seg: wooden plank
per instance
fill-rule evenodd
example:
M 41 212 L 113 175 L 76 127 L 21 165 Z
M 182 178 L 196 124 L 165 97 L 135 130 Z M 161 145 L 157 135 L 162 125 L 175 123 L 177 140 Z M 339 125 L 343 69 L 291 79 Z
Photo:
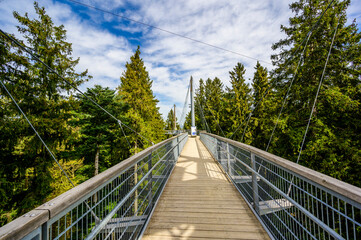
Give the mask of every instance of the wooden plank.
M 158 239 L 162 239 L 165 237 L 195 237 L 209 239 L 264 239 L 264 233 L 262 233 L 262 230 L 248 232 L 246 228 L 242 231 L 238 232 L 230 231 L 224 230 L 226 231 L 210 231 L 210 229 L 206 230 L 198 230 L 193 226 L 187 226 L 189 227 L 184 229 L 180 228 L 174 228 L 169 230 L 167 229 L 158 229 L 154 228 L 149 231 L 149 235 L 158 236 Z M 142 239 L 147 239 L 146 237 Z
M 199 223 L 211 225 L 214 224 L 237 225 L 252 226 L 256 226 L 259 224 L 256 224 L 253 218 L 244 218 L 240 219 L 238 218 L 231 221 L 224 221 L 220 222 L 220 220 L 216 218 L 207 218 L 191 217 L 183 216 L 175 218 L 171 217 L 157 216 L 153 216 L 147 230 L 152 228 L 153 224 L 162 223 L 174 223 L 181 224 L 185 223 L 190 224 L 195 224 Z
M 166 208 L 173 209 L 178 209 L 176 208 L 184 209 L 182 208 L 189 209 L 194 209 L 192 208 L 198 209 L 201 207 L 205 209 L 230 209 L 234 210 L 243 209 L 248 209 L 248 206 L 245 206 L 245 205 L 238 202 L 234 202 L 231 204 L 227 204 L 216 202 L 204 202 L 200 201 L 196 202 L 175 202 L 169 201 L 171 202 L 160 201 L 158 207 L 161 209 L 168 209 Z M 164 207 L 163 204 L 167 204 Z
M 159 201 L 157 207 L 145 232 L 143 239 L 255 239 L 270 239 L 263 228 L 236 189 L 229 181 L 198 138 L 189 138 Z
M 201 206 L 196 207 L 190 206 L 192 205 L 187 206 L 181 205 L 183 206 L 175 207 L 168 207 L 170 206 L 164 207 L 159 207 L 159 211 L 166 212 L 179 212 L 184 213 L 188 212 L 199 213 L 215 213 L 219 214 L 223 213 L 230 214 L 242 214 L 246 212 L 247 212 L 248 209 L 244 208 L 219 208 L 211 207 L 207 206 L 206 208 L 205 206 L 199 207 Z
M 249 224 L 251 225 L 237 225 L 231 224 L 233 225 L 227 224 L 211 224 L 193 223 L 192 225 L 195 229 L 200 230 L 204 230 L 209 231 L 210 228 L 214 231 L 228 231 L 241 232 L 245 231 L 245 226 L 247 227 L 246 230 L 250 232 L 257 232 L 262 231 L 262 228 Z M 175 223 L 162 223 L 160 222 L 155 224 L 152 226 L 156 229 L 171 229 L 178 228 L 183 229 L 188 228 L 186 227 L 191 225 L 184 223 L 179 224 Z
M 253 219 L 254 216 L 252 212 L 246 211 L 245 211 L 241 214 L 228 213 L 222 212 L 223 213 L 205 212 L 195 212 L 187 211 L 189 212 L 183 211 L 185 212 L 171 211 L 172 212 L 157 211 L 154 215 L 154 216 L 161 217 L 174 217 L 174 218 L 186 216 L 189 217 L 206 218 L 210 218 L 217 219 L 221 221 L 225 220 L 230 221 L 238 219 Z
M 35 209 L 20 217 L 0 228 L 0 238 L 1 240 L 14 239 L 21 239 L 36 229 L 48 220 L 49 220 L 49 212 L 46 210 L 41 210 Z

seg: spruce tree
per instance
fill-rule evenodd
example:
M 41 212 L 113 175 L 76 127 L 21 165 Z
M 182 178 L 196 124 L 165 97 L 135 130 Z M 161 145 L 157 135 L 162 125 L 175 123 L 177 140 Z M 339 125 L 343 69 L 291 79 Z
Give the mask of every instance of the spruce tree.
M 271 91 L 266 92 L 269 87 L 269 80 L 268 73 L 267 69 L 257 62 L 255 69 L 254 75 L 252 81 L 252 87 L 253 91 L 252 93 L 253 109 L 252 117 L 249 124 L 249 129 L 252 135 L 252 146 L 262 149 L 266 149 L 269 137 L 272 129 L 273 123 L 271 121 L 271 117 L 273 113 L 273 104 L 271 96 Z
M 208 126 L 211 132 L 218 135 L 223 136 L 222 119 L 225 116 L 222 116 L 222 112 L 224 101 L 224 95 L 223 84 L 220 79 L 216 77 L 214 80 L 210 79 L 207 79 L 205 86 L 204 92 L 205 96 L 205 102 L 203 107 L 205 118 L 208 124 Z
M 71 93 L 70 88 L 64 81 L 51 72 L 42 64 L 34 60 L 26 53 L 18 48 L 6 38 L 1 35 L 0 39 L 1 63 L 0 74 L 7 87 L 44 140 L 59 160 L 67 160 L 67 153 L 70 147 L 67 143 L 67 139 L 75 134 L 75 130 L 67 126 L 66 122 L 71 116 L 74 100 L 68 97 Z M 5 196 L 1 202 L 1 225 L 44 202 L 47 197 L 52 193 L 55 186 L 49 169 L 53 167 L 53 160 L 43 145 L 9 98 L 4 89 L 0 87 L 1 100 L 6 108 L 0 109 L 1 125 L 0 129 L 1 161 L 0 168 L 1 180 L 10 183 L 7 187 L 2 188 L 0 192 Z M 35 2 L 34 7 L 37 15 L 36 19 L 30 19 L 27 13 L 23 16 L 14 11 L 14 16 L 19 23 L 18 30 L 23 36 L 24 41 L 17 40 L 35 54 L 44 62 L 77 87 L 88 78 L 86 71 L 79 74 L 74 71 L 79 60 L 71 58 L 72 46 L 66 40 L 66 31 L 63 26 L 55 26 L 49 15 L 47 15 L 46 11 Z
M 178 130 L 180 128 L 178 122 L 177 124 L 177 119 L 174 115 L 173 107 L 168 113 L 166 122 L 165 123 L 165 129 L 168 130 Z M 174 117 L 176 120 L 176 129 L 174 126 Z
M 196 90 L 194 102 L 195 112 L 195 121 L 196 125 L 199 130 L 203 130 L 210 131 L 208 128 L 204 115 L 205 110 L 207 110 L 206 105 L 205 86 L 203 79 L 200 79 L 199 82 L 199 86 Z
M 226 89 L 227 94 L 226 111 L 225 115 L 228 119 L 228 135 L 231 135 L 233 131 L 235 131 L 238 126 L 247 118 L 250 111 L 251 99 L 249 84 L 247 84 L 244 75 L 246 70 L 242 63 L 238 63 L 233 69 L 234 70 L 229 72 L 230 78 L 231 87 Z M 239 129 L 239 131 L 234 134 L 235 139 L 239 140 L 242 135 L 243 129 Z M 249 132 L 248 130 L 247 135 L 249 139 Z
M 79 158 L 84 158 L 84 162 L 87 166 L 82 173 L 90 178 L 91 177 L 118 163 L 120 159 L 125 159 L 128 157 L 127 150 L 129 151 L 125 138 L 122 145 L 117 144 L 117 138 L 124 138 L 123 134 L 118 123 L 106 113 L 80 94 L 77 95 L 79 103 L 79 111 L 73 121 L 73 125 L 79 127 L 80 138 L 78 140 L 76 148 L 76 153 Z M 108 88 L 104 88 L 99 85 L 96 85 L 92 88 L 90 88 L 84 93 L 109 112 L 124 121 L 125 106 L 115 98 L 115 91 Z M 114 153 L 120 150 L 123 150 L 121 156 Z
M 121 82 L 118 88 L 118 93 L 122 101 L 130 107 L 127 115 L 131 120 L 131 128 L 145 136 L 153 142 L 157 142 L 165 138 L 163 133 L 164 123 L 157 105 L 158 101 L 153 94 L 152 87 L 153 82 L 150 78 L 140 54 L 141 54 L 139 46 L 132 57 L 131 55 L 130 62 L 126 62 L 126 69 L 120 78 Z M 137 148 L 143 143 L 143 147 L 145 148 L 151 145 L 147 140 L 139 138 L 139 135 L 133 134 L 131 140 L 132 144 Z
M 298 71 L 292 88 L 287 100 L 287 104 L 281 122 L 283 122 L 282 128 L 277 132 L 278 136 L 277 147 L 273 151 L 277 154 L 290 159 L 295 160 L 299 150 L 325 63 L 333 35 L 337 27 L 337 32 L 325 74 L 323 83 L 307 136 L 300 163 L 314 169 L 361 187 L 361 177 L 355 170 L 361 168 L 360 155 L 361 144 L 359 136 L 361 132 L 360 117 L 360 88 L 361 62 L 361 35 L 355 22 L 347 26 L 346 9 L 351 1 L 339 1 L 335 0 L 311 35 L 305 53 L 304 60 Z M 301 0 L 290 5 L 290 7 L 296 16 L 290 18 L 289 26 L 281 26 L 282 31 L 286 34 L 286 38 L 281 40 L 273 45 L 273 49 L 280 50 L 279 54 L 272 56 L 276 67 L 273 74 L 278 84 L 276 90 L 280 94 L 279 98 L 283 97 L 290 80 L 293 76 L 299 57 L 299 53 L 292 61 L 288 61 L 298 48 L 300 53 L 304 48 L 301 43 L 313 24 L 317 22 L 321 12 L 325 10 L 329 2 L 317 0 Z

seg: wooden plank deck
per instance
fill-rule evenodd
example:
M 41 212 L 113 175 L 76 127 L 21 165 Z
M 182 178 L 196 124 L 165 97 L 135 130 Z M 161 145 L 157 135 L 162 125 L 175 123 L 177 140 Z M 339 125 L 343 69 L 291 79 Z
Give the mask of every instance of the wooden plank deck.
M 142 239 L 146 240 L 161 239 L 270 239 L 255 216 L 233 185 L 227 179 L 204 145 L 198 138 L 189 138 L 184 148 L 172 174 L 166 186 L 144 235 Z

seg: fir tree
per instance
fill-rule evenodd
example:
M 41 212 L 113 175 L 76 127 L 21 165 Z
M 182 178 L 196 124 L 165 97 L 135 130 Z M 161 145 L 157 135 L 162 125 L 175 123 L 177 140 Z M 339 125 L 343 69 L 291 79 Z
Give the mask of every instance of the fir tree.
M 180 128 L 178 122 L 177 124 L 177 119 L 174 115 L 174 113 L 173 109 L 171 109 L 168 114 L 167 117 L 167 119 L 165 123 L 165 129 L 168 130 L 178 130 Z M 176 120 L 176 126 L 174 126 L 174 117 Z
M 233 70 L 229 72 L 230 78 L 231 87 L 226 89 L 227 93 L 226 111 L 225 115 L 227 116 L 228 120 L 228 132 L 231 136 L 231 131 L 235 131 L 238 126 L 246 119 L 250 111 L 251 99 L 250 93 L 251 91 L 248 84 L 245 81 L 244 75 L 246 71 L 243 64 L 237 63 Z M 234 135 L 235 139 L 240 139 L 242 133 L 238 133 L 243 130 L 241 129 L 236 133 Z
M 253 91 L 252 95 L 253 103 L 252 105 L 253 109 L 252 118 L 250 119 L 249 128 L 251 132 L 252 136 L 252 141 L 251 145 L 264 150 L 266 149 L 268 142 L 272 129 L 273 123 L 271 119 L 273 115 L 274 108 L 272 92 L 269 88 L 270 83 L 267 69 L 257 62 L 255 69 L 254 76 L 252 80 L 252 87 Z
M 152 81 L 150 78 L 143 61 L 140 57 L 141 52 L 140 52 L 139 46 L 133 56 L 131 56 L 130 61 L 126 63 L 126 69 L 123 73 L 120 79 L 121 83 L 118 89 L 118 93 L 122 101 L 130 107 L 127 115 L 131 120 L 131 126 L 138 132 L 145 136 L 153 142 L 157 142 L 164 139 L 163 128 L 164 130 L 164 123 L 157 105 L 158 101 L 153 94 L 152 89 Z M 143 147 L 147 147 L 152 144 L 143 139 L 139 139 L 139 136 L 133 134 L 131 141 L 135 148 L 139 147 L 141 143 L 144 143 Z
M 205 86 L 203 79 L 200 79 L 199 82 L 199 88 L 197 89 L 196 90 L 194 102 L 195 106 L 195 122 L 198 129 L 203 130 L 210 131 L 208 128 L 204 115 L 205 110 L 207 110 L 206 105 Z
M 30 56 L 17 48 L 5 38 L 1 37 L 0 46 L 1 76 L 5 81 L 6 85 L 48 146 L 55 154 L 59 160 L 66 160 L 69 147 L 65 141 L 75 133 L 74 129 L 69 128 L 66 123 L 71 116 L 74 101 L 66 95 L 71 93 L 70 88 L 65 82 L 54 74 L 49 72 L 47 68 L 39 62 L 31 60 Z M 9 98 L 4 89 L 0 88 L 1 100 L 6 108 L 0 109 L 1 125 L 0 130 L 1 160 L 0 169 L 1 179 L 8 183 L 7 187 L 0 189 L 4 197 L 1 203 L 1 224 L 5 223 L 42 203 L 53 190 L 53 180 L 49 170 L 53 165 L 53 160 L 43 145 Z M 88 78 L 86 71 L 79 74 L 74 71 L 79 60 L 71 58 L 72 46 L 66 40 L 66 32 L 63 26 L 56 26 L 43 8 L 34 3 L 34 7 L 37 15 L 37 19 L 30 19 L 26 13 L 23 17 L 15 11 L 14 16 L 19 23 L 18 30 L 23 36 L 24 42 L 17 40 L 24 44 L 44 62 L 74 84 L 78 86 Z M 3 216 L 10 216 L 4 220 Z
M 77 96 L 79 103 L 79 113 L 76 114 L 76 120 L 72 122 L 74 125 L 79 127 L 81 136 L 77 143 L 76 154 L 78 154 L 78 158 L 84 158 L 84 163 L 88 166 L 83 174 L 91 177 L 119 162 L 119 159 L 125 159 L 128 157 L 126 144 L 125 142 L 120 146 L 116 144 L 118 136 L 123 138 L 123 134 L 118 123 L 106 113 L 97 107 L 90 101 L 79 94 Z M 125 106 L 121 102 L 116 100 L 115 91 L 108 88 L 104 88 L 99 85 L 95 85 L 94 88 L 89 89 L 84 93 L 109 112 L 124 121 Z M 117 154 L 114 157 L 114 152 L 116 148 L 124 149 L 123 153 L 121 157 Z M 92 172 L 88 172 L 91 168 Z
M 355 23 L 346 26 L 346 8 L 350 2 L 346 1 L 341 2 L 336 0 L 321 20 L 319 25 L 312 34 L 305 52 L 304 61 L 298 71 L 292 88 L 287 100 L 287 104 L 281 122 L 283 123 L 278 132 L 277 148 L 273 150 L 276 154 L 294 160 L 298 153 L 324 66 L 331 43 L 332 38 L 337 26 L 338 28 L 325 74 L 323 83 L 307 136 L 300 163 L 314 169 L 361 187 L 361 177 L 355 170 L 361 168 L 360 156 L 361 143 L 359 138 L 360 130 L 360 94 L 361 56 L 360 57 L 361 47 L 360 41 L 361 35 Z M 315 0 L 301 0 L 290 5 L 295 16 L 290 19 L 290 26 L 281 26 L 282 31 L 286 34 L 286 38 L 273 45 L 273 49 L 280 49 L 280 54 L 272 56 L 276 67 L 273 74 L 278 83 L 276 89 L 282 99 L 296 66 L 299 55 L 292 61 L 288 61 L 298 47 L 302 50 L 301 42 L 305 37 L 310 28 L 318 19 L 320 13 L 324 11 L 329 3 L 325 1 Z M 286 61 L 290 64 L 285 66 Z
M 204 90 L 205 98 L 204 107 L 203 107 L 205 118 L 208 124 L 210 131 L 215 134 L 223 136 L 222 121 L 223 115 L 222 117 L 222 112 L 224 101 L 224 95 L 223 84 L 220 79 L 216 77 L 215 80 L 207 79 Z

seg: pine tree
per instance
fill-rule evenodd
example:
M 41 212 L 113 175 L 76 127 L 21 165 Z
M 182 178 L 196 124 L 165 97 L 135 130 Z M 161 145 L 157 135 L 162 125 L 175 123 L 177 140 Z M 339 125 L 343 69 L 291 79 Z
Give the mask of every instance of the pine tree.
M 269 87 L 269 80 L 268 73 L 267 69 L 262 66 L 259 62 L 257 62 L 254 75 L 252 82 L 252 87 L 253 91 L 252 95 L 253 101 L 252 107 L 254 108 L 250 121 L 249 125 L 249 129 L 252 135 L 252 146 L 262 149 L 266 149 L 268 142 L 272 129 L 273 122 L 271 122 L 271 118 L 273 111 L 272 95 L 271 91 L 266 92 Z
M 194 102 L 195 112 L 195 121 L 196 125 L 199 130 L 203 130 L 210 131 L 208 128 L 204 115 L 205 110 L 207 110 L 206 105 L 205 86 L 203 79 L 200 79 L 199 82 L 199 88 L 197 89 L 196 90 Z
M 207 78 L 204 90 L 205 100 L 203 107 L 204 112 L 204 116 L 208 124 L 208 126 L 211 132 L 218 135 L 223 136 L 222 119 L 223 118 L 222 113 L 223 106 L 224 96 L 223 84 L 220 79 L 216 77 L 214 80 L 208 79 Z
M 65 140 L 74 134 L 74 129 L 68 128 L 66 121 L 70 118 L 74 101 L 67 96 L 71 93 L 70 88 L 64 81 L 48 71 L 46 67 L 37 61 L 33 61 L 29 55 L 16 47 L 9 40 L 2 36 L 0 41 L 1 61 L 0 74 L 6 85 L 41 136 L 59 160 L 66 160 L 66 154 L 69 150 Z M 0 88 L 1 96 L 0 101 L 4 103 L 6 108 L 0 110 L 1 123 L 0 132 L 1 156 L 0 173 L 5 182 L 10 184 L 6 187 L 1 189 L 2 195 L 6 196 L 1 203 L 1 224 L 5 223 L 42 203 L 53 190 L 52 179 L 49 169 L 53 167 L 53 161 L 43 145 L 9 98 L 4 89 Z M 34 7 L 37 15 L 37 19 L 30 19 L 27 14 L 23 16 L 14 11 L 14 17 L 19 21 L 18 31 L 23 35 L 24 41 L 17 40 L 24 44 L 44 62 L 64 77 L 77 86 L 89 78 L 86 71 L 79 74 L 75 72 L 75 68 L 78 63 L 79 59 L 74 60 L 71 56 L 72 52 L 72 45 L 66 41 L 66 32 L 63 26 L 55 26 L 51 19 L 46 13 L 45 9 L 34 3 Z M 10 216 L 4 220 L 3 216 Z M 2 138 L 6 135 L 8 139 Z
M 179 124 L 177 123 L 177 119 L 174 115 L 174 113 L 173 109 L 171 109 L 168 114 L 167 117 L 167 119 L 165 123 L 165 129 L 168 130 L 178 130 L 179 128 Z M 176 120 L 176 127 L 175 129 L 174 122 L 174 117 Z
M 184 125 L 184 129 L 186 130 L 190 130 L 191 128 L 191 112 L 189 112 L 186 116 Z
M 130 61 L 126 63 L 126 69 L 123 73 L 120 79 L 121 83 L 118 89 L 118 93 L 122 101 L 130 107 L 127 115 L 131 120 L 131 125 L 135 131 L 139 132 L 144 136 L 145 136 L 153 142 L 157 142 L 165 138 L 163 133 L 164 123 L 157 105 L 158 101 L 153 94 L 152 89 L 152 81 L 150 78 L 143 61 L 140 57 L 140 50 L 139 46 L 133 56 L 131 56 Z M 139 136 L 133 134 L 131 141 L 134 146 L 138 148 L 142 142 L 144 143 L 143 147 L 147 147 L 152 144 L 143 139 L 139 139 Z
M 79 103 L 79 113 L 76 113 L 76 117 L 72 124 L 78 127 L 81 136 L 77 143 L 76 154 L 78 154 L 78 158 L 84 158 L 84 163 L 88 166 L 86 171 L 93 170 L 90 172 L 84 172 L 89 178 L 110 167 L 119 162 L 119 159 L 126 159 L 128 156 L 127 151 L 128 149 L 125 140 L 121 146 L 116 144 L 118 136 L 123 138 L 123 134 L 118 123 L 106 113 L 97 107 L 90 101 L 79 94 L 77 96 Z M 125 107 L 115 96 L 115 90 L 111 90 L 108 88 L 104 88 L 99 85 L 96 85 L 92 88 L 90 88 L 84 93 L 109 112 L 124 121 Z M 121 156 L 114 156 L 114 151 L 116 148 L 123 149 Z
M 229 72 L 230 78 L 231 88 L 226 87 L 227 99 L 225 111 L 226 110 L 225 116 L 227 116 L 228 120 L 227 127 L 228 125 L 228 135 L 232 135 L 238 126 L 247 118 L 250 111 L 251 100 L 250 89 L 244 77 L 245 71 L 244 64 L 238 63 L 233 69 L 234 70 Z M 241 138 L 243 129 L 241 129 L 236 133 L 234 134 L 234 138 L 238 140 Z M 249 130 L 247 133 L 247 138 L 249 138 Z
M 361 144 L 359 136 L 361 132 L 360 117 L 360 92 L 361 58 L 361 35 L 354 21 L 351 25 L 346 25 L 346 8 L 350 2 L 346 1 L 341 2 L 336 0 L 321 20 L 319 25 L 312 34 L 305 52 L 304 61 L 297 73 L 294 84 L 288 97 L 282 121 L 282 126 L 278 132 L 277 148 L 273 149 L 275 153 L 294 160 L 298 153 L 324 66 L 333 35 L 337 26 L 338 28 L 325 74 L 323 83 L 307 136 L 300 163 L 314 169 L 361 187 L 361 177 L 355 170 L 361 168 Z M 278 83 L 276 90 L 282 98 L 291 78 L 295 71 L 299 55 L 292 61 L 288 61 L 298 47 L 302 50 L 301 42 L 305 37 L 310 28 L 318 19 L 320 13 L 324 11 L 329 3 L 325 1 L 315 0 L 301 0 L 290 5 L 295 16 L 290 19 L 290 26 L 281 26 L 282 31 L 286 34 L 286 38 L 273 45 L 273 49 L 280 49 L 280 54 L 272 56 L 277 67 L 273 74 Z M 285 66 L 286 61 L 290 63 Z

